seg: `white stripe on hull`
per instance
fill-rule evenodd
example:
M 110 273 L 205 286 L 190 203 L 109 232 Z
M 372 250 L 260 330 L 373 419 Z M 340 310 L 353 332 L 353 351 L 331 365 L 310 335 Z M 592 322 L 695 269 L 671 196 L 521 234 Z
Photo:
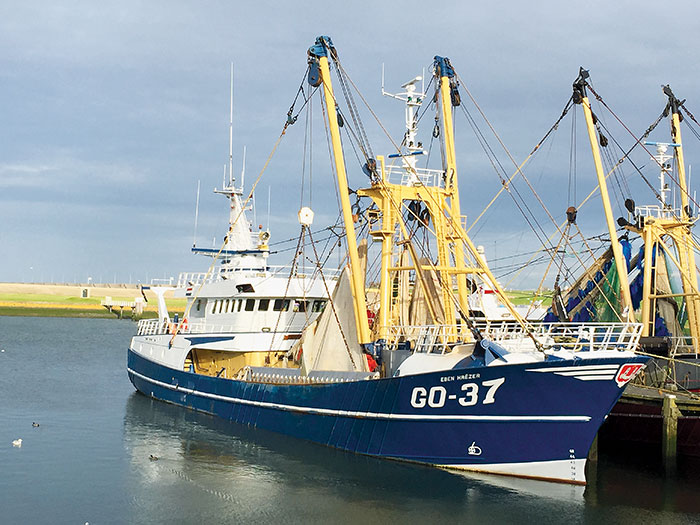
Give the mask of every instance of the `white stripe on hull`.
M 558 376 L 571 377 L 578 380 L 587 381 L 602 381 L 613 380 L 620 366 L 616 364 L 609 365 L 605 363 L 600 365 L 583 365 L 560 367 L 552 367 L 528 369 L 527 372 L 551 373 Z
M 545 372 L 550 372 L 554 373 L 559 372 L 573 372 L 580 373 L 593 370 L 611 372 L 619 368 L 619 364 L 602 364 L 598 365 L 581 365 L 561 367 L 549 367 L 529 369 L 526 371 Z

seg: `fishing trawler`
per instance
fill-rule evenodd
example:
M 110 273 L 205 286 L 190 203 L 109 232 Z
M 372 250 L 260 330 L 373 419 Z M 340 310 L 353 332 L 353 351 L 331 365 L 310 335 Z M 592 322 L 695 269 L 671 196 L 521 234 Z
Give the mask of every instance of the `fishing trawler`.
M 434 99 L 444 164 L 438 171 L 418 167 L 414 162 L 420 145 L 408 134 L 389 156 L 374 157 L 352 96 L 352 84 L 329 37 L 323 36 L 308 51 L 308 84 L 300 86 L 304 108 L 320 97 L 343 220 L 347 260 L 320 313 L 302 318 L 313 306 L 293 314 L 273 307 L 268 325 L 257 327 L 261 301 L 283 305 L 289 296 L 263 298 L 266 275 L 263 267 L 220 273 L 227 296 L 214 297 L 212 283 L 193 281 L 186 318 L 175 324 L 142 322 L 128 350 L 128 374 L 135 388 L 146 395 L 248 425 L 356 453 L 445 467 L 583 484 L 586 457 L 597 430 L 627 384 L 649 359 L 635 355 L 642 325 L 628 322 L 590 324 L 529 322 L 516 311 L 465 230 L 460 207 L 453 126 L 453 108 L 460 104 L 458 78 L 448 58 L 436 57 L 433 66 Z M 469 295 L 476 283 L 487 283 L 512 316 L 512 322 L 478 321 L 469 308 Z M 343 127 L 362 161 L 357 169 L 369 178 L 369 185 L 353 192 L 358 201 L 352 205 L 341 136 Z M 214 322 L 225 310 L 240 327 L 254 325 L 245 336 Z M 310 233 L 314 213 L 306 206 L 299 211 L 300 238 Z M 346 106 L 342 109 L 333 89 L 331 67 L 337 72 Z M 368 251 L 377 251 L 377 278 L 368 277 Z M 298 120 L 292 103 L 281 137 Z M 320 280 L 325 283 L 325 271 L 317 257 Z M 286 318 L 285 331 L 272 317 Z M 309 293 L 303 297 L 327 298 Z
M 698 208 L 689 188 L 681 136 L 681 121 L 700 126 L 667 84 L 662 89 L 667 101 L 661 114 L 617 161 L 608 165 L 608 174 L 604 172 L 600 148 L 607 148 L 610 141 L 601 133 L 599 119 L 592 112 L 586 91 L 591 89 L 588 72 L 582 69 L 574 85 L 574 101 L 583 108 L 611 244 L 564 292 L 555 296 L 554 303 L 544 320 L 568 319 L 597 322 L 614 317 L 637 318 L 641 323 L 640 353 L 655 356 L 643 374 L 626 392 L 613 409 L 601 433 L 602 439 L 613 444 L 631 443 L 660 444 L 662 439 L 662 405 L 672 399 L 678 431 L 678 452 L 682 455 L 700 456 L 700 446 L 698 442 L 700 403 L 693 391 L 700 389 L 700 303 L 695 256 L 699 246 L 692 230 L 697 220 L 692 211 Z M 630 185 L 623 186 L 627 194 L 615 196 L 624 203 L 623 215 L 615 220 L 606 179 L 615 173 L 636 147 L 645 150 L 653 168 L 658 169 L 658 185 L 654 186 L 640 170 L 636 170 L 656 200 L 654 204 L 638 206 L 631 197 Z M 650 135 L 665 118 L 669 122 L 671 142 L 649 141 Z M 633 242 L 642 243 L 633 254 Z

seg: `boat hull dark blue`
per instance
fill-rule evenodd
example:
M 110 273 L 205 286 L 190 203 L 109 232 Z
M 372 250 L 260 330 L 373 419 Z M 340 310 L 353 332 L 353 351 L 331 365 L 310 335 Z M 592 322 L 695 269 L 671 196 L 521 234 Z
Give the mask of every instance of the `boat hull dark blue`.
M 575 483 L 585 482 L 583 468 L 588 451 L 598 429 L 622 392 L 625 369 L 646 361 L 641 357 L 627 357 L 469 368 L 383 379 L 308 385 L 255 383 L 200 375 L 172 369 L 145 358 L 129 349 L 128 376 L 138 391 L 154 398 L 218 416 L 237 423 L 265 429 L 353 452 L 442 466 L 542 478 Z M 591 380 L 591 370 L 600 370 L 600 374 Z

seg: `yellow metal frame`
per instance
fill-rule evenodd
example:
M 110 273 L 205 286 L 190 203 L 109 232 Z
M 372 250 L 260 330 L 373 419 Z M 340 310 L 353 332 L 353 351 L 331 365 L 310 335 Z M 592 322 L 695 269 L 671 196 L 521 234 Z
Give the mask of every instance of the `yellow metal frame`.
M 361 269 L 352 213 L 348 190 L 347 177 L 338 124 L 335 99 L 333 91 L 328 60 L 326 56 L 320 56 L 319 65 L 324 90 L 324 97 L 332 145 L 343 218 L 345 225 L 350 265 L 350 274 L 351 288 L 354 298 L 355 318 L 359 344 L 369 343 L 371 339 L 368 321 L 364 274 Z
M 671 135 L 673 142 L 680 145 L 674 149 L 681 196 L 683 225 L 676 232 L 674 239 L 678 250 L 680 261 L 679 269 L 682 276 L 683 289 L 686 296 L 686 305 L 690 330 L 694 348 L 698 348 L 700 340 L 700 297 L 698 293 L 698 286 L 694 247 L 690 229 L 691 223 L 688 214 L 689 198 L 686 180 L 684 158 L 680 125 L 680 117 L 675 107 L 671 117 Z
M 389 340 L 391 324 L 398 318 L 391 299 L 393 276 L 402 271 L 416 271 L 417 285 L 422 286 L 428 298 L 428 308 L 434 320 L 443 313 L 445 325 L 455 325 L 457 321 L 455 302 L 465 315 L 469 315 L 467 275 L 477 275 L 490 282 L 502 302 L 506 305 L 516 321 L 525 326 L 526 322 L 517 312 L 460 223 L 461 216 L 457 177 L 452 108 L 450 92 L 450 79 L 443 75 L 440 79 L 439 101 L 446 161 L 445 182 L 444 188 L 437 186 L 426 186 L 420 183 L 412 186 L 391 183 L 387 178 L 384 157 L 378 157 L 381 178 L 369 188 L 358 190 L 358 195 L 372 198 L 382 215 L 381 228 L 370 231 L 373 237 L 382 239 L 380 293 L 380 308 L 375 329 L 378 339 Z M 408 232 L 402 219 L 402 213 L 405 201 L 421 201 L 427 208 L 431 218 L 438 251 L 438 264 L 421 264 L 410 241 Z M 429 298 L 423 272 L 429 270 L 440 272 L 442 287 L 440 304 L 433 304 Z M 398 257 L 394 249 L 394 238 L 398 229 L 405 240 L 396 243 L 407 246 L 411 254 L 412 266 L 397 265 Z M 465 265 L 465 249 L 469 252 L 475 264 Z M 457 296 L 452 290 L 456 280 Z
M 634 311 L 631 298 L 626 261 L 623 255 L 621 246 L 618 239 L 607 187 L 605 175 L 603 171 L 602 163 L 590 104 L 588 97 L 584 95 L 581 102 L 587 126 L 588 134 L 594 161 L 595 169 L 601 194 L 605 215 L 607 225 L 611 239 L 611 244 L 615 262 L 620 281 L 620 293 L 622 297 L 622 304 L 623 308 L 627 313 L 627 322 L 634 322 Z

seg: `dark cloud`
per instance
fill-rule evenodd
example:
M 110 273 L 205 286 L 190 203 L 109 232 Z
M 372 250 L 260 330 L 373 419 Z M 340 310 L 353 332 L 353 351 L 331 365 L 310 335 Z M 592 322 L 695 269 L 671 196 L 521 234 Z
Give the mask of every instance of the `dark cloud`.
M 0 7 L 0 100 L 0 238 L 5 256 L 0 260 L 0 277 L 9 282 L 38 276 L 85 280 L 87 276 L 137 280 L 206 266 L 188 253 L 192 241 L 196 182 L 202 183 L 199 238 L 221 237 L 226 221 L 226 203 L 209 191 L 220 183 L 228 155 L 228 64 L 233 60 L 236 69 L 234 150 L 236 173 L 240 173 L 242 147 L 247 145 L 247 184 L 253 183 L 277 138 L 306 66 L 306 50 L 318 34 L 332 35 L 347 72 L 396 138 L 403 133 L 402 107 L 380 96 L 381 64 L 386 64 L 386 88 L 392 90 L 430 65 L 434 54 L 448 55 L 517 163 L 521 162 L 560 114 L 580 65 L 590 68 L 595 88 L 635 134 L 641 133 L 664 107 L 660 84 L 669 83 L 693 108 L 692 97 L 700 86 L 693 65 L 698 8 L 693 2 L 676 2 L 672 11 L 655 3 L 594 1 L 576 5 L 559 2 L 501 2 L 489 6 L 467 2 L 403 3 L 349 2 L 345 6 L 275 2 L 121 2 L 38 2 Z M 293 237 L 302 167 L 303 122 L 291 130 L 265 173 L 258 195 L 258 222 L 267 222 L 267 187 L 271 188 L 270 224 L 277 239 Z M 468 218 L 475 218 L 501 185 L 494 168 L 482 152 L 463 115 L 458 125 L 462 204 Z M 557 220 L 562 220 L 570 189 L 570 129 L 566 127 L 526 171 Z M 505 195 L 474 232 L 491 259 L 516 251 L 526 252 L 538 243 L 527 227 L 512 199 Z M 330 169 L 320 162 L 314 171 L 316 216 L 335 217 L 333 184 L 320 182 Z M 578 136 L 577 197 L 581 197 L 594 186 L 582 128 Z M 391 144 L 365 111 L 365 122 L 376 153 L 391 150 Z M 521 181 L 517 186 L 549 234 L 555 229 Z M 581 221 L 600 231 L 599 210 L 593 205 L 581 214 Z M 348 151 L 351 187 L 366 183 Z M 632 140 L 610 115 L 605 120 L 625 146 Z M 516 169 L 506 154 L 499 152 L 502 173 L 510 174 Z M 322 127 L 315 128 L 317 154 L 325 148 Z M 540 277 L 533 272 L 519 284 L 535 283 Z M 625 164 L 624 177 L 633 180 L 636 171 Z

